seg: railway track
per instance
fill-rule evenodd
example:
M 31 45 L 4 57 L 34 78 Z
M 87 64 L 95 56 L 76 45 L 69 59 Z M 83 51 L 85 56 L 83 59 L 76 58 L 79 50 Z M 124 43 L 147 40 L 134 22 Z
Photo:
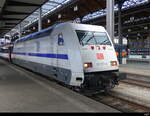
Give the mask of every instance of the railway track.
M 148 79 L 146 78 L 150 79 L 150 77 L 144 77 L 142 79 L 137 78 L 138 75 L 134 75 L 134 79 L 129 73 L 127 80 L 124 80 L 120 82 L 120 85 L 108 93 L 101 93 L 95 94 L 91 96 L 90 96 L 87 94 L 80 93 L 79 91 L 74 91 L 78 93 L 88 97 L 98 102 L 102 103 L 120 111 L 124 113 L 132 113 L 136 112 L 143 113 L 149 113 L 150 111 L 150 104 L 147 105 L 146 103 L 148 102 L 140 100 L 139 99 L 133 96 L 128 95 L 130 88 L 134 88 L 133 87 L 138 90 L 139 89 L 135 87 L 144 88 L 147 90 L 145 91 L 150 91 L 150 87 L 149 83 L 150 81 L 145 81 Z M 130 93 L 133 94 L 135 93 Z
M 140 105 L 130 101 L 126 100 L 122 98 L 117 95 L 114 95 L 113 91 L 112 93 L 97 95 L 93 95 L 95 96 L 89 97 L 95 100 L 111 107 L 120 111 L 124 113 L 132 113 L 136 112 L 143 113 L 150 112 L 150 108 Z
M 91 97 L 89 97 L 97 101 L 114 108 L 122 112 L 140 112 L 144 113 L 146 112 L 150 112 L 150 99 L 149 101 L 150 95 L 150 77 L 140 75 L 128 74 L 127 77 L 127 79 L 120 82 L 120 85 L 114 89 L 110 92 L 106 94 L 97 94 Z
M 90 98 L 102 103 L 109 106 L 114 108 L 122 112 L 143 112 L 150 112 L 150 101 L 148 106 L 146 103 L 149 103 L 145 101 L 145 104 L 143 101 L 139 102 L 136 101 L 140 100 L 134 97 L 135 96 L 131 97 L 130 95 L 127 95 L 128 91 L 131 88 L 135 86 L 141 88 L 145 88 L 147 92 L 148 90 L 150 93 L 150 86 L 149 88 L 150 82 L 150 77 L 135 75 L 128 74 L 128 79 L 120 82 L 121 83 L 119 87 L 117 87 L 110 92 L 106 94 L 102 93 L 100 94 L 96 94 L 90 97 Z M 143 102 L 144 104 L 140 103 Z M 134 88 L 137 89 L 139 88 Z M 63 84 L 62 86 L 64 86 Z M 133 92 L 132 94 L 134 94 Z
M 114 90 L 107 94 L 102 93 L 93 95 L 94 96 L 86 96 L 88 97 L 99 102 L 109 106 L 122 112 L 128 113 L 133 112 L 143 112 L 141 113 L 145 112 L 143 113 L 148 112 L 150 112 L 150 107 L 149 107 L 142 105 L 139 104 L 134 102 L 134 98 L 130 98 L 133 99 L 129 101 L 128 99 L 124 99 L 125 95 L 120 94 L 122 93 L 116 92 L 115 88 Z M 67 87 L 61 83 L 58 84 L 61 85 L 65 87 Z M 119 88 L 123 87 L 122 86 L 122 85 L 118 87 Z M 80 94 L 84 95 L 81 93 L 80 93 Z M 123 83 L 125 82 L 120 82 Z M 128 97 L 130 96 L 125 96 Z M 125 84 L 127 84 L 126 82 Z M 128 84 L 130 84 L 129 82 Z
M 127 74 L 127 79 L 120 82 L 124 83 L 131 84 L 142 87 L 146 88 L 150 88 L 150 76 L 146 76 L 133 74 Z
M 120 82 L 123 83 L 131 84 L 145 88 L 149 88 L 150 90 L 150 82 L 143 81 L 134 79 L 126 79 L 128 80 L 124 80 Z

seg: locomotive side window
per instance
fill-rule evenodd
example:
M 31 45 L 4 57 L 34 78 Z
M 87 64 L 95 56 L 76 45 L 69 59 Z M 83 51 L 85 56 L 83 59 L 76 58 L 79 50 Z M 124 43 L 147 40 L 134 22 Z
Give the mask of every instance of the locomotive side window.
M 76 32 L 79 39 L 81 45 L 85 46 L 86 45 L 111 45 L 111 43 L 106 33 L 104 32 L 95 32 L 85 31 L 77 30 Z

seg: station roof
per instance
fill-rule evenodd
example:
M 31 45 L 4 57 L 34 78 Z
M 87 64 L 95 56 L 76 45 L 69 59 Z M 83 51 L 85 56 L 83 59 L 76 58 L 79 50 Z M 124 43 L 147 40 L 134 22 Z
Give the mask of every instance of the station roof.
M 43 28 L 49 27 L 50 26 L 54 24 L 58 21 L 65 21 L 74 20 L 80 18 L 81 18 L 84 23 L 93 23 L 103 25 L 107 24 L 106 23 L 106 16 L 104 16 L 106 12 L 106 0 L 48 0 L 42 7 L 43 10 L 42 15 L 43 19 L 42 23 Z M 139 28 L 141 26 L 134 27 L 135 21 L 136 18 L 139 21 L 139 22 L 136 22 L 137 25 L 140 21 L 141 25 L 143 25 L 142 19 L 146 16 L 148 16 L 149 8 L 148 9 L 149 6 L 144 7 L 145 3 L 141 8 L 141 4 L 140 6 L 134 6 L 134 4 L 138 1 L 139 1 L 140 4 L 142 1 L 146 1 L 147 0 L 115 0 L 115 4 L 117 4 L 119 2 L 125 2 L 124 6 L 122 6 L 126 9 L 123 9 L 122 13 L 123 21 L 123 30 L 124 34 L 127 34 L 129 29 L 128 24 L 134 28 L 130 30 L 136 29 L 135 30 Z M 24 20 L 22 23 L 23 27 L 24 25 L 24 30 L 25 34 L 28 34 L 37 31 L 38 11 L 39 10 L 35 10 L 35 12 L 31 15 L 24 19 Z M 102 16 L 98 17 L 96 16 L 102 12 Z M 133 22 L 130 22 L 130 20 L 134 20 Z M 115 7 L 117 10 L 117 5 Z M 140 18 L 137 18 L 135 17 L 137 16 Z M 117 16 L 115 20 L 117 21 Z M 30 1 L 28 0 L 23 0 L 26 1 Z M 14 0 L 12 1 L 16 1 L 18 0 Z M 116 24 L 116 28 L 117 30 L 117 26 Z M 137 14 L 140 13 L 140 15 Z M 4 31 L 5 30 L 1 31 L 4 32 Z M 92 17 L 94 17 L 95 15 L 95 18 Z M 32 1 L 34 0 L 30 0 Z M 142 16 L 141 14 L 142 12 Z
M 122 28 L 123 36 L 131 39 L 137 39 L 138 36 L 140 36 L 143 38 L 141 39 L 146 39 L 147 37 L 150 33 L 149 28 L 150 30 L 150 2 L 149 1 L 142 4 L 136 5 L 138 6 L 133 6 L 128 8 L 124 8 L 122 11 L 122 16 L 121 14 L 122 20 Z M 91 19 L 84 21 L 84 23 L 92 24 L 101 25 L 105 26 L 106 24 L 106 17 L 107 16 L 104 15 Z M 117 36 L 118 30 L 118 14 L 116 11 L 115 16 L 115 20 L 116 24 L 115 25 L 115 30 Z
M 83 22 L 81 23 L 87 23 L 101 25 L 105 26 L 106 24 L 106 0 L 99 0 L 101 1 L 95 0 L 73 0 L 73 2 L 71 2 L 58 9 L 54 10 L 48 15 L 43 18 L 43 28 L 49 27 L 58 21 L 63 21 L 74 20 L 77 18 L 81 18 Z M 117 13 L 118 8 L 117 3 L 121 1 L 123 3 L 122 10 L 122 28 L 123 36 L 132 39 L 137 39 L 138 35 L 139 36 L 145 39 L 150 33 L 148 30 L 149 30 L 150 26 L 150 14 L 149 16 L 150 10 L 150 0 L 116 0 L 115 11 L 115 23 L 116 21 L 115 28 L 115 32 L 117 37 L 118 31 L 118 11 Z M 33 23 L 31 26 L 31 28 L 29 27 L 32 31 L 32 29 L 33 26 L 37 26 L 37 23 Z M 75 13 L 75 9 L 77 5 L 78 10 Z M 60 14 L 61 16 L 61 18 L 57 18 L 59 17 Z M 48 20 L 50 20 L 49 24 L 48 21 Z M 38 30 L 33 30 L 36 31 Z
M 38 8 L 46 2 L 49 0 L 0 0 L 0 35 L 2 35 L 7 32 L 11 30 L 13 28 L 24 19 L 32 13 Z
M 95 11 L 101 9 L 106 8 L 106 0 L 48 0 L 42 7 L 42 16 L 47 19 L 49 18 L 50 19 L 50 23 L 47 25 L 48 24 L 43 24 L 44 26 L 42 27 L 47 27 L 55 23 L 56 21 L 61 20 L 72 20 L 78 17 L 82 17 L 87 14 Z M 43 0 L 35 0 L 35 2 L 31 2 L 34 0 L 24 0 L 20 2 L 20 0 L 3 0 L 6 2 L 3 6 L 2 14 L 3 14 L 0 20 L 4 22 L 5 20 L 5 25 L 0 27 L 0 33 L 2 33 L 1 35 L 11 30 L 17 24 L 24 19 L 25 19 L 22 24 L 25 28 L 27 24 L 34 24 L 38 19 L 38 10 L 34 10 L 46 1 Z M 12 6 L 13 8 L 13 12 L 7 12 L 7 9 L 11 8 Z M 75 8 L 73 7 L 78 6 L 77 9 L 79 10 L 76 12 L 74 12 Z M 29 13 L 30 15 L 32 11 L 36 11 L 31 15 L 29 16 Z M 18 13 L 16 14 L 14 14 L 14 11 Z M 30 17 L 26 18 L 27 14 L 28 16 Z M 5 16 L 9 14 L 9 18 L 8 16 Z M 120 0 L 115 0 L 118 1 Z M 37 2 L 39 1 L 39 3 Z M 30 10 L 31 8 L 31 12 Z M 11 17 L 10 15 L 11 13 Z M 43 22 L 45 22 L 44 20 Z M 22 3 L 23 2 L 25 3 Z M 26 8 L 23 8 L 24 7 Z M 62 18 L 59 18 L 60 17 Z

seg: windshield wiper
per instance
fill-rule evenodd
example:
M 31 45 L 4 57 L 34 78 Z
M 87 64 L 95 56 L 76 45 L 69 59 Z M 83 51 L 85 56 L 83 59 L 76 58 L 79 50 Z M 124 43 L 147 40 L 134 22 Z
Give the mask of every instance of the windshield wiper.
M 94 36 L 90 37 L 87 41 L 86 44 L 89 44 L 87 43 L 95 37 Z
M 108 43 L 108 40 L 106 40 L 100 43 L 102 45 Z

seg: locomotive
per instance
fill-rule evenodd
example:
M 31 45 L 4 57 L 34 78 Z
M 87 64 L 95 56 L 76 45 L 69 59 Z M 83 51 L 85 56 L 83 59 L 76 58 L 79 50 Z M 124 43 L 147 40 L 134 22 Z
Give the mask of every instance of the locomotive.
M 127 78 L 119 72 L 119 65 L 118 61 L 112 41 L 104 27 L 100 26 L 84 24 L 79 24 L 66 22 L 68 23 L 64 23 L 58 24 L 43 30 L 39 32 L 34 33 L 24 37 L 17 40 L 13 43 L 13 48 L 10 53 L 9 57 L 13 63 L 20 66 L 31 70 L 39 73 L 48 77 L 52 77 L 59 82 L 63 83 L 66 85 L 73 87 L 77 87 L 82 88 L 93 91 L 110 90 L 116 86 L 121 79 Z

